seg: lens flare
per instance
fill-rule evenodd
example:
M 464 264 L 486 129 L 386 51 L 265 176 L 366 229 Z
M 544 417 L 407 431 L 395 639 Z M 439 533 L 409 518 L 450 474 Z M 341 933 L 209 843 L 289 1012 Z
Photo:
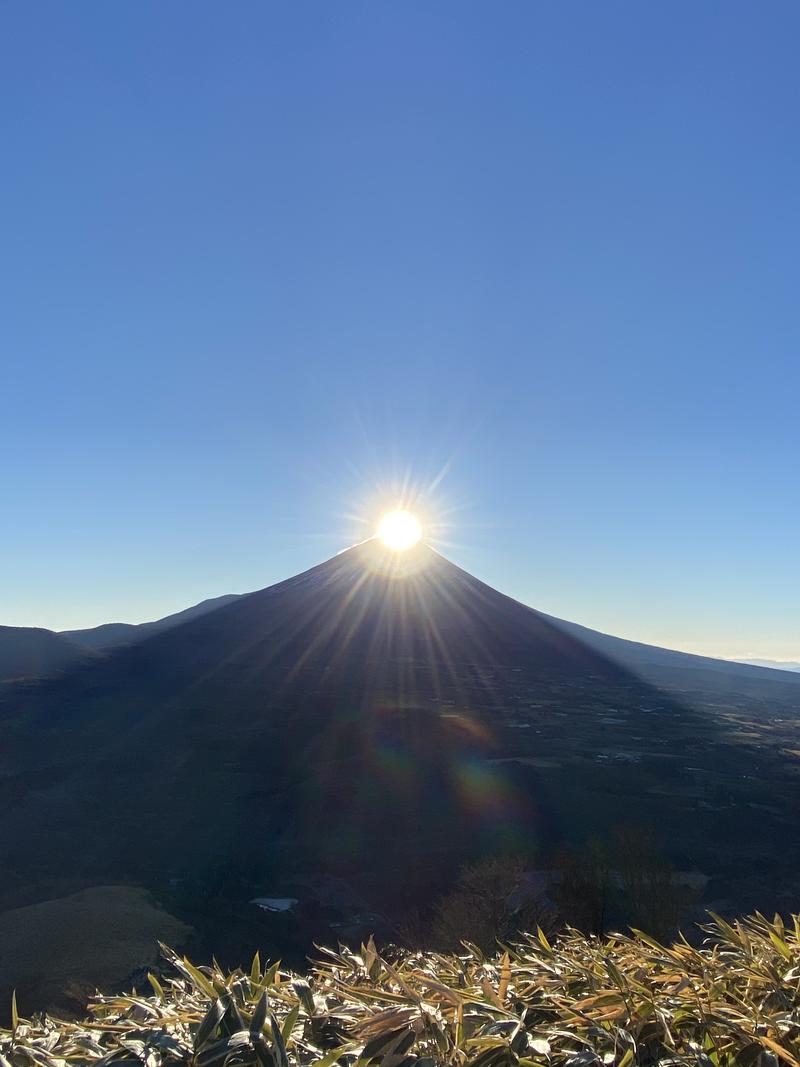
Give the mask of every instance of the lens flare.
M 403 551 L 410 548 L 420 540 L 422 535 L 422 528 L 416 517 L 406 510 L 395 510 L 384 515 L 378 524 L 377 533 L 387 547 L 396 551 Z

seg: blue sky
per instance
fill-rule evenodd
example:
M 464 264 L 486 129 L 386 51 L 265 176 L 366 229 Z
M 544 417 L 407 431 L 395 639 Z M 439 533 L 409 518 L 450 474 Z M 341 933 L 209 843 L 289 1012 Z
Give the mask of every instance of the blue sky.
M 624 636 L 713 654 L 800 659 L 798 560 L 800 143 L 798 124 L 800 10 L 795 3 L 359 2 L 15 3 L 4 7 L 0 97 L 3 129 L 0 354 L 0 622 L 58 628 L 152 618 L 211 595 L 259 588 L 312 565 L 367 532 L 380 507 L 408 479 L 448 556 L 492 584 L 546 611 Z

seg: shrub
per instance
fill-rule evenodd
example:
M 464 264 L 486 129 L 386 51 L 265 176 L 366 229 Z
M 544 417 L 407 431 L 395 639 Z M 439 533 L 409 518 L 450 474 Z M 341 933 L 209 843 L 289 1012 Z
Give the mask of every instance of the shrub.
M 527 880 L 527 869 L 523 856 L 491 856 L 467 867 L 461 872 L 453 889 L 435 904 L 431 942 L 444 950 L 457 950 L 463 941 L 471 942 L 485 952 L 490 952 L 497 944 L 517 937 L 520 931 L 540 926 L 550 933 L 554 925 L 555 911 L 542 898 L 541 891 L 531 887 Z
M 567 929 L 552 945 L 542 932 L 492 956 L 471 945 L 449 956 L 425 951 L 398 953 L 390 964 L 370 942 L 358 951 L 327 951 L 306 978 L 287 972 L 276 963 L 264 971 L 257 956 L 250 970 L 224 973 L 215 965 L 199 968 L 165 949 L 177 976 L 161 984 L 153 977 L 148 995 L 97 996 L 86 1019 L 78 1023 L 13 1018 L 12 1030 L 0 1033 L 0 1064 L 17 1067 L 285 1067 L 289 1065 L 415 1067 L 530 1067 L 537 1064 L 571 1067 L 698 1064 L 702 1067 L 798 1067 L 800 1052 L 800 917 L 787 926 L 777 917 L 771 922 L 758 915 L 730 924 L 718 918 L 704 928 L 708 940 L 698 949 L 682 938 L 669 947 L 642 933 L 598 938 Z

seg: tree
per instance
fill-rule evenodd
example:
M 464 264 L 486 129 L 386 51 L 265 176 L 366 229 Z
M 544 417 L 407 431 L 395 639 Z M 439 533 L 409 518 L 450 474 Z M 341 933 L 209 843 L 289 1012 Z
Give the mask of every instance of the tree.
M 588 933 L 604 933 L 608 921 L 612 881 L 612 874 L 608 846 L 601 839 L 591 839 L 582 849 L 563 848 L 556 858 L 556 877 L 553 892 L 561 917 L 565 923 Z
M 547 930 L 554 929 L 555 911 L 534 883 L 522 857 L 517 855 L 490 857 L 462 869 L 453 889 L 435 904 L 432 928 L 432 941 L 443 949 L 457 950 L 463 941 L 469 941 L 485 952 L 494 951 L 498 941 L 506 941 L 523 931 L 535 930 L 537 925 Z
M 660 849 L 651 833 L 639 826 L 620 827 L 611 834 L 610 840 L 593 839 L 580 848 L 564 848 L 555 859 L 556 875 L 553 892 L 562 921 L 587 933 L 605 934 L 610 923 L 634 926 L 655 937 L 666 938 L 675 933 L 690 896 L 689 892 L 677 883 L 673 866 Z
M 612 843 L 613 862 L 625 900 L 626 920 L 630 925 L 658 938 L 668 938 L 675 932 L 687 903 L 688 892 L 676 883 L 674 868 L 658 847 L 651 833 L 638 827 L 624 827 L 615 832 Z

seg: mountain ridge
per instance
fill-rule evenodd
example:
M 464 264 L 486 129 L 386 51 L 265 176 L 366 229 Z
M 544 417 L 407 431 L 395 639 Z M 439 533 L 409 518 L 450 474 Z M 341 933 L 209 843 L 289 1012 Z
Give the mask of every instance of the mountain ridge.
M 15 876 L 0 900 L 0 910 L 35 902 L 55 883 L 62 897 L 87 885 L 138 885 L 147 888 L 218 951 L 235 905 L 246 910 L 257 896 L 298 898 L 333 880 L 376 913 L 396 918 L 448 886 L 459 867 L 494 850 L 526 854 L 534 866 L 547 866 L 559 849 L 606 835 L 634 821 L 661 834 L 676 866 L 705 873 L 715 897 L 729 897 L 739 909 L 778 909 L 780 894 L 800 894 L 800 845 L 792 831 L 800 803 L 800 677 L 729 664 L 732 674 L 685 664 L 687 654 L 654 650 L 668 660 L 631 667 L 620 660 L 629 643 L 553 619 L 487 585 L 424 545 L 398 556 L 370 540 L 302 572 L 50 678 L 0 687 L 0 797 L 5 801 L 0 848 Z M 297 951 L 301 933 L 282 930 L 270 927 L 276 951 Z M 266 921 L 253 915 L 241 928 Z
M 225 594 L 212 598 L 208 598 L 189 607 L 155 620 L 138 624 L 122 623 L 105 623 L 94 627 L 60 631 L 56 632 L 85 647 L 100 651 L 126 644 L 183 623 L 198 615 L 214 610 L 237 599 L 241 594 Z
M 0 681 L 6 682 L 19 679 L 36 677 L 85 665 L 96 658 L 96 653 L 83 647 L 66 636 L 44 628 L 36 627 L 13 627 L 0 625 Z
M 109 623 L 86 629 L 56 631 L 41 627 L 24 627 L 0 626 L 0 681 L 12 681 L 17 679 L 43 677 L 96 662 L 102 654 L 181 624 L 208 611 L 212 611 L 238 598 L 239 594 L 226 594 L 215 598 L 210 598 L 158 620 L 141 624 Z
M 578 637 L 602 654 L 618 660 L 629 669 L 670 666 L 676 669 L 710 670 L 739 676 L 794 684 L 794 679 L 784 677 L 800 673 L 800 665 L 787 662 L 762 660 L 725 659 L 677 650 L 620 637 L 544 612 L 510 596 L 510 600 L 528 609 L 566 633 Z M 137 642 L 171 628 L 181 626 L 197 617 L 226 606 L 244 597 L 255 595 L 311 573 L 345 555 L 375 542 L 374 537 L 335 554 L 327 560 L 291 577 L 250 593 L 240 594 L 227 594 L 205 599 L 187 608 L 156 620 L 139 624 L 121 623 L 105 623 L 94 627 L 55 631 L 44 628 L 0 627 L 5 632 L 48 634 L 70 643 L 63 645 L 62 662 L 56 669 L 60 670 L 87 661 L 75 655 L 75 646 L 95 652 L 104 652 Z M 0 679 L 22 675 L 5 673 L 0 653 Z M 73 652 L 73 663 L 67 653 L 69 647 Z M 426 551 L 437 551 L 425 545 Z

